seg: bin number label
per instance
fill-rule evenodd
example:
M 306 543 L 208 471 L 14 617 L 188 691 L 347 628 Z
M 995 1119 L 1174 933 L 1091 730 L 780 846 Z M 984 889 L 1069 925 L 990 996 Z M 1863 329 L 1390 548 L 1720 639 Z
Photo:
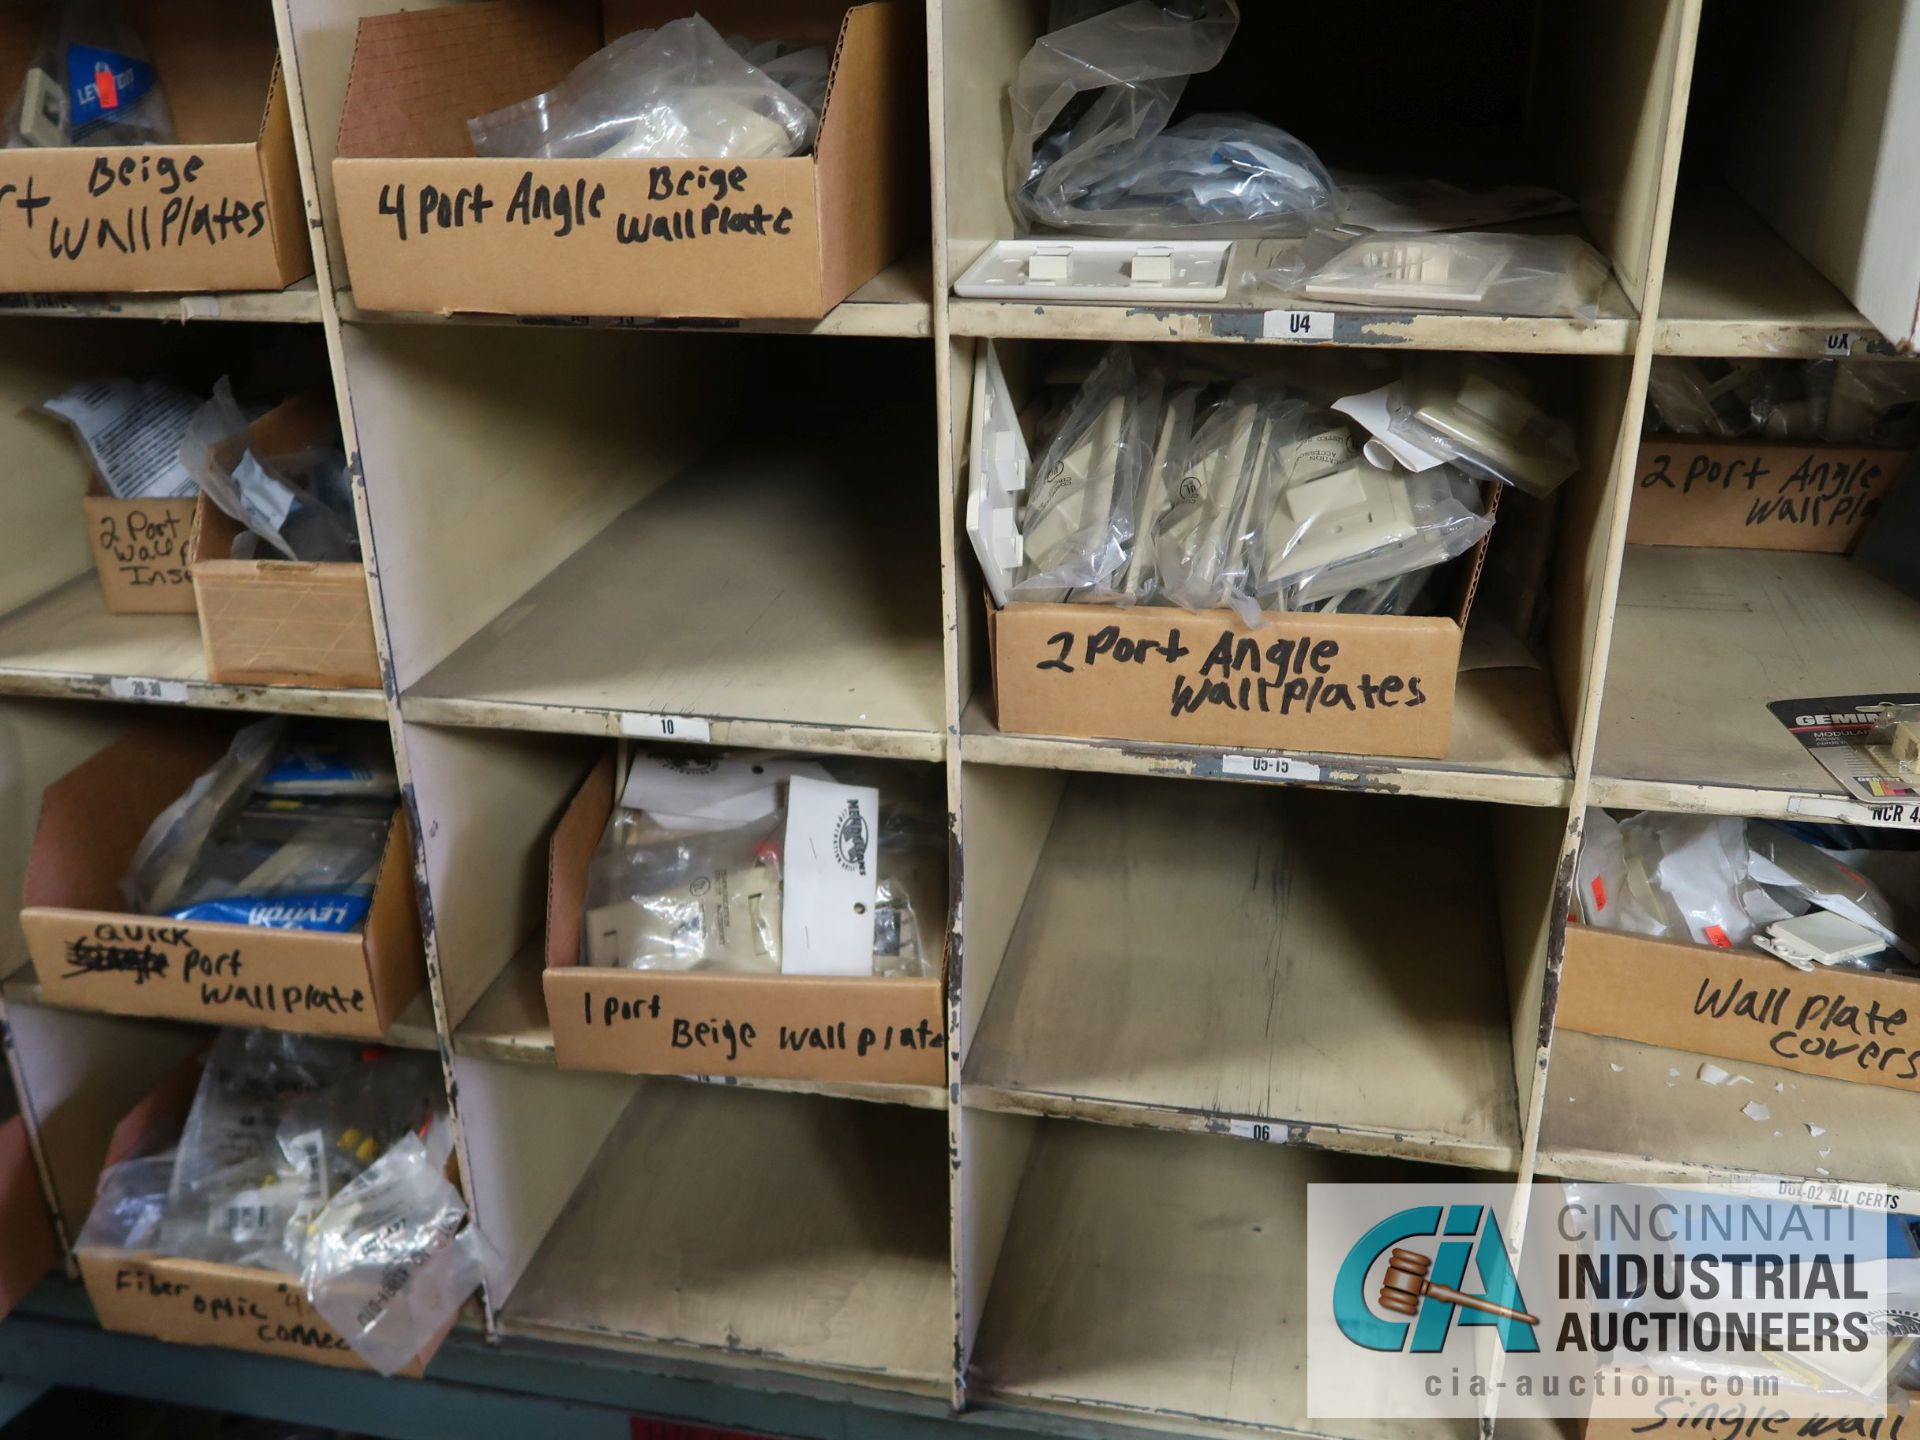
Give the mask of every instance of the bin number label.
M 1287 1133 L 1284 1126 L 1278 1127 L 1269 1122 L 1262 1121 L 1234 1120 L 1229 1122 L 1228 1129 L 1230 1134 L 1238 1138 L 1247 1139 L 1262 1143 L 1286 1143 Z
M 659 739 L 698 743 L 709 742 L 711 730 L 710 722 L 702 717 L 629 712 L 621 714 L 621 734 L 632 738 Z
M 1222 758 L 1221 767 L 1224 775 L 1275 781 L 1316 782 L 1322 778 L 1321 768 L 1316 764 L 1284 756 L 1228 755 Z
M 1853 331 L 1828 332 L 1825 338 L 1824 351 L 1828 356 L 1847 357 L 1852 355 L 1856 337 Z
M 1265 313 L 1263 321 L 1263 337 L 1269 339 L 1304 341 L 1332 341 L 1334 337 L 1334 316 L 1332 312 L 1274 310 Z
M 141 677 L 115 677 L 109 682 L 110 693 L 118 699 L 173 704 L 184 703 L 187 698 L 187 687 L 184 682 L 170 681 Z

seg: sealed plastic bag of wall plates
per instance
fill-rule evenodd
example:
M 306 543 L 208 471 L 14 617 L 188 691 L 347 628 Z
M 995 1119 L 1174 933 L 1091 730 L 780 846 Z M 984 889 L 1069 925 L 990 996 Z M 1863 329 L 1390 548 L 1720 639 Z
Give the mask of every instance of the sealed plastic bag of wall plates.
M 728 42 L 748 63 L 761 71 L 767 78 L 787 91 L 817 116 L 823 111 L 830 74 L 831 55 L 827 46 L 775 40 L 755 41 L 739 37 L 728 37 Z
M 69 424 L 86 452 L 95 474 L 109 494 L 124 500 L 191 496 L 198 485 L 179 458 L 180 445 L 192 418 L 204 403 L 202 398 L 165 382 L 105 377 L 78 385 L 45 402 L 43 408 Z
M 181 443 L 180 459 L 206 494 L 222 511 L 286 559 L 307 562 L 356 561 L 361 557 L 346 461 L 338 441 L 287 454 L 261 454 L 247 418 L 234 399 L 229 380 L 221 378 L 211 399 L 193 418 Z M 233 558 L 255 559 L 258 549 L 245 534 L 234 541 Z
M 1324 229 L 1282 256 L 1258 278 L 1277 291 L 1311 300 L 1396 310 L 1460 312 L 1568 318 L 1594 323 L 1610 271 L 1604 256 L 1578 237 L 1474 232 L 1434 233 L 1379 233 L 1346 226 Z
M 1258 532 L 1262 568 L 1255 591 L 1264 608 L 1289 610 L 1429 570 L 1473 549 L 1494 526 L 1478 484 L 1449 465 L 1415 474 L 1380 469 L 1357 459 L 1336 472 L 1280 488 Z
M 1374 437 L 1402 468 L 1417 471 L 1452 463 L 1470 476 L 1499 481 L 1540 497 L 1552 492 L 1578 469 L 1578 452 L 1571 426 L 1543 411 L 1532 399 L 1518 371 L 1500 361 L 1421 356 L 1384 394 L 1387 416 L 1385 429 L 1373 429 Z
M 1010 593 L 1018 601 L 1058 601 L 1089 587 L 1102 588 L 1123 569 L 1134 539 L 1132 527 L 1154 449 L 1163 383 L 1157 374 L 1142 372 L 1128 346 L 1111 346 L 1077 394 L 1031 471 L 1022 523 L 1025 563 Z
M 165 95 L 147 51 L 116 0 L 59 0 L 48 14 L 34 59 L 10 108 L 7 121 L 7 147 L 126 146 L 171 144 L 175 135 Z
M 1920 447 L 1920 375 L 1912 366 L 1871 361 L 1844 360 L 1837 363 L 1830 396 L 1825 437 L 1832 442 L 1896 448 Z
M 617 807 L 589 867 L 582 945 L 583 964 L 646 970 L 684 971 L 701 968 L 767 974 L 779 972 L 782 907 L 780 848 L 785 805 L 774 815 L 734 829 L 661 836 L 641 812 Z
M 452 1143 L 446 1123 L 437 1121 L 422 1134 L 409 1134 L 398 1140 L 331 1200 L 313 1223 L 302 1280 L 310 1304 L 368 1366 L 387 1376 L 398 1372 L 448 1328 L 495 1258 L 469 1217 L 466 1202 L 444 1173 Z
M 1780 827 L 1760 821 L 1748 821 L 1746 831 L 1749 873 L 1796 915 L 1810 906 L 1836 914 L 1872 932 L 1910 964 L 1920 964 L 1920 949 L 1895 932 L 1895 909 L 1877 885 L 1857 870 L 1819 848 L 1793 836 Z
M 1072 598 L 1105 599 L 1113 603 L 1140 605 L 1152 602 L 1163 589 L 1153 537 L 1158 527 L 1175 507 L 1187 502 L 1192 463 L 1195 416 L 1203 393 L 1199 386 L 1182 385 L 1165 392 L 1154 430 L 1154 447 L 1148 461 L 1131 527 L 1131 539 L 1122 568 L 1107 583 L 1110 595 L 1097 588 L 1078 593 Z
M 1752 407 L 1763 362 L 1656 356 L 1650 369 L 1648 402 L 1652 415 L 1648 429 L 1657 433 L 1730 439 L 1752 434 L 1758 429 Z
M 1744 821 L 1737 818 L 1646 813 L 1630 817 L 1621 824 L 1629 885 L 1635 897 L 1661 927 L 1661 935 L 1726 948 L 1745 948 L 1759 927 L 1804 913 L 1806 904 L 1784 904 L 1750 873 Z
M 237 731 L 226 753 L 154 819 L 136 850 L 121 891 L 132 908 L 144 914 L 163 913 L 174 904 L 201 849 L 216 828 L 245 804 L 282 744 L 286 721 L 274 718 L 249 725 Z
M 1108 236 L 1148 235 L 1171 230 L 1200 235 L 1300 235 L 1334 218 L 1338 193 L 1311 149 L 1278 127 L 1250 117 L 1199 114 L 1168 125 L 1188 78 L 1219 63 L 1239 24 L 1236 0 L 1196 0 L 1177 6 L 1134 0 L 1041 36 L 1023 59 L 1010 92 L 1014 136 L 1007 161 L 1011 206 L 1030 225 Z
M 585 60 L 552 90 L 467 122 L 476 156 L 548 159 L 683 158 L 732 159 L 782 158 L 810 148 L 819 122 L 815 111 L 748 61 L 705 19 L 695 15 L 620 37 Z
M 1593 926 L 1652 936 L 1665 936 L 1668 930 L 1642 903 L 1629 883 L 1625 843 L 1620 824 L 1603 809 L 1589 808 L 1586 815 L 1576 874 L 1576 897 L 1583 922 Z

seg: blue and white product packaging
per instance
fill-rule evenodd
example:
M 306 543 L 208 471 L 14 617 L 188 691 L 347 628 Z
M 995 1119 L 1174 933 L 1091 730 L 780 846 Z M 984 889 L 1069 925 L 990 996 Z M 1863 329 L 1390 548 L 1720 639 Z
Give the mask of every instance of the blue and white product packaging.
M 257 787 L 256 794 L 288 797 L 315 796 L 370 795 L 397 796 L 397 778 L 392 762 L 372 749 L 358 750 L 333 745 L 294 745 L 277 757 Z
M 175 139 L 170 113 L 155 68 L 137 34 L 127 22 L 117 0 L 62 0 L 49 15 L 38 51 L 8 114 L 8 147 L 122 146 L 169 144 Z
M 381 798 L 308 799 L 259 796 L 212 836 L 200 852 L 169 915 L 182 920 L 250 925 L 265 928 L 349 932 L 359 929 L 367 915 L 391 817 L 391 803 Z

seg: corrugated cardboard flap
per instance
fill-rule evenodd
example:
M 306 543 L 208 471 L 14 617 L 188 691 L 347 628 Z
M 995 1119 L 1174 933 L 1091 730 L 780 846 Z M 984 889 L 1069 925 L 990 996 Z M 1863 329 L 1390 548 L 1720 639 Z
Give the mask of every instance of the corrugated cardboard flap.
M 23 888 L 23 907 L 115 912 L 125 907 L 118 886 L 151 822 L 225 752 L 230 739 L 229 726 L 172 717 L 147 722 L 45 788 Z
M 580 935 L 588 865 L 611 817 L 614 800 L 615 758 L 609 753 L 597 762 L 576 792 L 550 838 L 545 963 L 549 969 L 577 965 L 580 952 Z
M 486 0 L 482 3 L 370 16 L 360 21 L 338 137 L 339 158 L 421 158 L 473 156 L 466 120 L 527 99 L 554 86 L 601 45 L 599 8 L 589 0 Z

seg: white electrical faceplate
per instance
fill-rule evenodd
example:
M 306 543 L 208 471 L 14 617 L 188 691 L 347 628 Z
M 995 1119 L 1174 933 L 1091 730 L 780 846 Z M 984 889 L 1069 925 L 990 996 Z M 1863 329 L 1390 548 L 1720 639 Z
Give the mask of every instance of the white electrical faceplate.
M 1374 306 L 1408 305 L 1470 306 L 1484 301 L 1488 290 L 1506 267 L 1501 253 L 1458 237 L 1412 238 L 1397 236 L 1365 240 L 1348 248 L 1306 284 L 1303 293 L 1315 299 Z
M 975 367 L 966 526 L 996 605 L 1006 605 L 1012 583 L 1026 559 L 1019 524 L 1020 497 L 1026 488 L 1030 456 L 1017 411 L 993 343 L 988 341 Z
M 960 276 L 953 289 L 962 298 L 1137 303 L 1213 303 L 1225 300 L 1233 241 L 1145 241 L 1067 238 L 1029 239 L 997 241 Z

